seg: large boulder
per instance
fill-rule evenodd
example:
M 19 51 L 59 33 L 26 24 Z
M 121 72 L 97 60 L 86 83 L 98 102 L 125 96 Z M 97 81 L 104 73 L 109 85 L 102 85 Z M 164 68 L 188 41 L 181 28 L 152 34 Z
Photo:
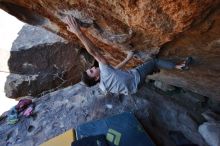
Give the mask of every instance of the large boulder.
M 157 0 L 136 1 L 130 0 L 115 1 L 103 0 L 91 0 L 87 1 L 81 0 L 72 0 L 62 1 L 58 0 L 48 1 L 36 0 L 31 2 L 24 0 L 0 0 L 0 8 L 15 16 L 19 19 L 27 23 L 43 27 L 61 36 L 67 40 L 73 42 L 80 44 L 76 36 L 67 30 L 64 18 L 68 15 L 72 15 L 78 19 L 84 33 L 100 48 L 112 65 L 115 65 L 125 58 L 125 51 L 130 50 L 136 50 L 138 53 L 137 58 L 133 58 L 127 66 L 129 68 L 136 66 L 142 62 L 149 54 L 158 54 L 162 57 L 179 60 L 191 55 L 195 60 L 195 64 L 189 72 L 182 72 L 176 71 L 162 72 L 153 79 L 161 80 L 165 83 L 185 88 L 214 99 L 220 100 L 220 89 L 218 85 L 220 81 L 219 74 L 219 64 L 220 60 L 219 45 L 220 28 L 218 27 L 220 22 L 219 16 L 220 8 L 219 10 L 220 0 L 204 0 L 200 1 L 184 0 L 186 1 L 179 0 L 175 1 Z
M 27 95 L 38 96 L 48 91 L 53 91 L 59 88 L 74 84 L 80 81 L 81 72 L 85 69 L 85 67 L 92 63 L 93 59 L 83 50 L 76 44 L 68 42 L 62 38 L 44 29 L 29 25 L 25 25 L 19 33 L 18 38 L 14 42 L 10 53 L 10 57 L 8 63 L 9 69 L 11 73 L 7 78 L 5 85 L 6 96 L 10 98 L 16 98 Z

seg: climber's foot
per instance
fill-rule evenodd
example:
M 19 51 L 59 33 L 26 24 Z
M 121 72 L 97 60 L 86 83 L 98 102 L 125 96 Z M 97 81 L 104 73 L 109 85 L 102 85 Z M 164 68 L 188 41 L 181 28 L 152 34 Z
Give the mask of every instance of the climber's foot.
M 192 59 L 191 55 L 190 57 L 187 57 L 184 61 L 184 62 L 178 65 L 176 65 L 176 68 L 182 70 L 189 70 L 190 69 L 189 65 L 191 64 L 193 59 Z

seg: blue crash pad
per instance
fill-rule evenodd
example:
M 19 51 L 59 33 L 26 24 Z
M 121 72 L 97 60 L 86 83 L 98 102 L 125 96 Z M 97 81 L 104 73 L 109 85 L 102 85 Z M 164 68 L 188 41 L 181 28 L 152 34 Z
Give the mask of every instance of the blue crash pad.
M 94 121 L 87 123 L 81 125 L 76 128 L 76 133 L 77 139 L 80 139 L 84 137 L 100 135 L 104 134 L 106 137 L 109 146 L 155 146 L 155 145 L 147 134 L 142 127 L 142 126 L 138 121 L 135 116 L 131 113 L 126 112 L 126 113 L 119 114 L 105 119 Z

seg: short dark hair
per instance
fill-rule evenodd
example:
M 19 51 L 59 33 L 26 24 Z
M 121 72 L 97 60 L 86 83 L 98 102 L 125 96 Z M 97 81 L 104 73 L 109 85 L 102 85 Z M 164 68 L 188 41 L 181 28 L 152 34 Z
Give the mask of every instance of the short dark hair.
M 89 77 L 86 71 L 85 70 L 82 74 L 81 79 L 86 85 L 90 87 L 93 86 L 99 82 L 101 80 L 97 80 L 94 78 Z

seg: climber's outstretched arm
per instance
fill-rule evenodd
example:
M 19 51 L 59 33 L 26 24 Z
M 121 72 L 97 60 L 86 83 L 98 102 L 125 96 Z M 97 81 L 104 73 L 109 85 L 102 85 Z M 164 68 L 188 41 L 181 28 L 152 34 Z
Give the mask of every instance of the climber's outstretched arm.
M 99 48 L 98 48 L 84 35 L 80 29 L 80 28 L 77 22 L 74 17 L 70 16 L 67 16 L 66 18 L 66 22 L 68 25 L 67 29 L 75 34 L 81 41 L 90 55 L 92 55 L 97 61 L 102 63 L 104 64 L 108 64 L 108 62 L 105 57 L 101 54 Z
M 114 67 L 117 69 L 119 69 L 123 67 L 133 56 L 134 52 L 133 51 L 129 51 L 128 53 L 127 51 L 127 56 L 121 63 Z

